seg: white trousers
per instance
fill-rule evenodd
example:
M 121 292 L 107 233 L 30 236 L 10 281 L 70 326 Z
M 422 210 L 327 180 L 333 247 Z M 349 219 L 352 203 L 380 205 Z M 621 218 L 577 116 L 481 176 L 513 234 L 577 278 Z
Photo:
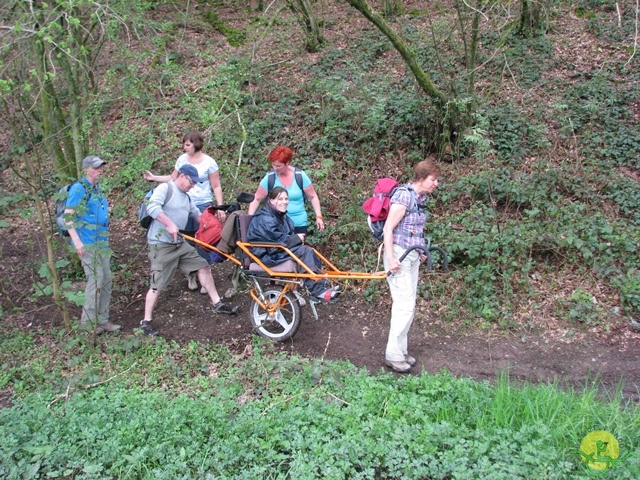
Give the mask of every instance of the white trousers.
M 414 250 L 402 261 L 400 270 L 387 278 L 392 298 L 392 304 L 389 334 L 385 356 L 388 361 L 405 361 L 405 356 L 408 352 L 408 345 L 407 335 L 414 318 L 420 261 L 420 254 Z M 406 250 L 398 245 L 393 244 L 393 255 L 399 259 Z M 385 270 L 389 270 L 386 263 Z

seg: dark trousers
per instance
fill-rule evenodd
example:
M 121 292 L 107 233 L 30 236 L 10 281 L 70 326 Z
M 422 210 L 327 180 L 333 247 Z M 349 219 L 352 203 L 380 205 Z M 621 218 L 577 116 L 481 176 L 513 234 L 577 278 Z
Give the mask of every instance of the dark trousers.
M 296 256 L 315 273 L 320 273 L 320 269 L 321 263 L 311 248 L 303 245 L 299 245 L 291 249 Z M 305 279 L 304 282 L 306 288 L 312 296 L 320 297 L 330 286 L 327 279 L 317 280 Z M 306 273 L 304 269 L 299 265 L 296 270 L 300 273 Z

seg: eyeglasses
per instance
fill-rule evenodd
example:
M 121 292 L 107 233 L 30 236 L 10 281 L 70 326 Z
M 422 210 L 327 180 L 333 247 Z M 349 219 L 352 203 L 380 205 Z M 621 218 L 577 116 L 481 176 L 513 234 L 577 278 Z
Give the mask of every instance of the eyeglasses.
M 185 176 L 189 182 L 190 185 L 192 186 L 196 184 L 196 182 L 190 177 L 185 175 Z

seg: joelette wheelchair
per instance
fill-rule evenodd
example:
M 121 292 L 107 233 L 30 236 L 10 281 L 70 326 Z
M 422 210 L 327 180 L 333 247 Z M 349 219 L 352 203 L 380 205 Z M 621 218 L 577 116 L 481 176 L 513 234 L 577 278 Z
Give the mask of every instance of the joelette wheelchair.
M 246 235 L 252 217 L 241 210 L 240 203 L 249 203 L 254 199 L 252 194 L 240 193 L 234 203 L 212 207 L 232 214 L 227 221 L 234 221 L 234 238 L 225 240 L 227 247 L 222 249 L 215 245 L 210 245 L 188 235 L 182 235 L 185 239 L 197 245 L 206 251 L 212 252 L 222 260 L 230 260 L 234 265 L 239 277 L 247 281 L 251 286 L 249 292 L 251 296 L 250 316 L 254 330 L 260 335 L 275 341 L 281 342 L 293 338 L 301 324 L 301 307 L 308 304 L 315 318 L 318 319 L 317 304 L 322 303 L 320 299 L 310 296 L 303 284 L 304 279 L 320 280 L 325 279 L 334 282 L 349 280 L 384 280 L 388 274 L 383 271 L 372 273 L 340 270 L 316 249 L 311 247 L 322 264 L 321 273 L 315 273 L 284 245 L 275 243 L 248 243 Z M 290 259 L 275 266 L 268 267 L 256 256 L 251 252 L 253 247 L 274 248 L 281 249 L 289 255 Z M 446 270 L 448 263 L 446 252 L 439 247 L 430 245 L 425 247 L 415 247 L 405 253 L 415 249 L 421 250 L 427 257 L 427 267 L 432 269 L 431 251 L 438 250 Z

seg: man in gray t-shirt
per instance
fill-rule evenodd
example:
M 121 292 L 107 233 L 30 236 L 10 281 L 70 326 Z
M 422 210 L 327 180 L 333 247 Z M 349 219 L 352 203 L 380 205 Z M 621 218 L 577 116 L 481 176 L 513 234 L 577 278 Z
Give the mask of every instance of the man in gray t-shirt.
M 207 292 L 212 302 L 213 313 L 236 314 L 239 308 L 223 303 L 216 289 L 207 261 L 198 254 L 196 250 L 179 235 L 179 230 L 184 229 L 190 215 L 199 223 L 201 214 L 199 210 L 192 202 L 187 193 L 199 180 L 198 171 L 191 165 L 184 165 L 179 169 L 177 178 L 158 186 L 150 197 L 147 211 L 153 219 L 147 233 L 147 238 L 152 272 L 150 286 L 146 296 L 144 318 L 139 326 L 146 335 L 158 335 L 152 324 L 154 309 L 161 291 L 165 290 L 170 283 L 176 270 L 179 269 L 187 275 L 196 271 L 201 285 Z

